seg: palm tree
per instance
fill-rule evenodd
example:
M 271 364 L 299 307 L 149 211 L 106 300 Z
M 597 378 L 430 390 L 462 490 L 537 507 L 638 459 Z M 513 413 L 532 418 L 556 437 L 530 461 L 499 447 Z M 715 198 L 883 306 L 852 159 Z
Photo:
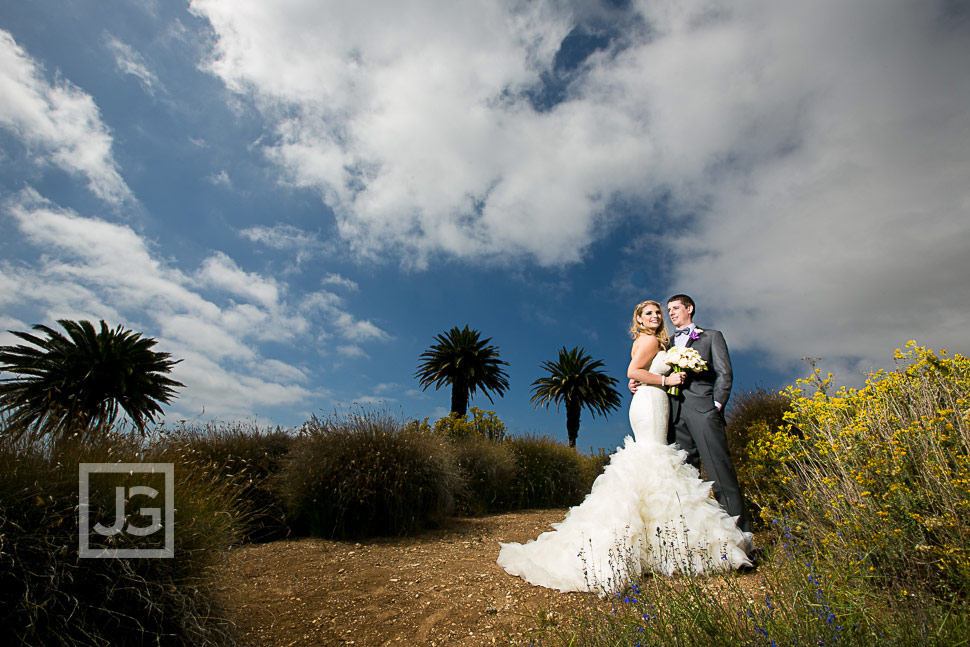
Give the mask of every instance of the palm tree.
M 556 362 L 545 362 L 541 365 L 549 372 L 549 376 L 540 378 L 533 382 L 531 402 L 535 404 L 536 409 L 540 406 L 548 407 L 554 401 L 558 408 L 561 403 L 565 403 L 566 413 L 566 424 L 569 446 L 575 448 L 580 426 L 581 409 L 585 407 L 594 417 L 598 413 L 605 416 L 620 406 L 621 396 L 614 386 L 618 381 L 601 370 L 605 363 L 586 354 L 585 349 L 577 347 L 568 351 L 563 347 Z
M 433 384 L 438 389 L 449 383 L 452 387 L 451 412 L 462 416 L 466 414 L 469 399 L 479 388 L 492 403 L 491 391 L 501 396 L 508 390 L 508 375 L 502 367 L 509 365 L 499 358 L 498 347 L 488 345 L 492 338 L 480 339 L 480 331 L 470 329 L 467 325 L 461 330 L 456 326 L 444 333 L 435 336 L 436 343 L 420 355 L 421 362 L 415 375 L 424 391 Z
M 9 331 L 32 345 L 0 346 L 0 372 L 5 371 L 17 375 L 0 380 L 0 412 L 7 414 L 7 427 L 17 438 L 26 433 L 32 440 L 48 434 L 56 441 L 77 433 L 83 436 L 113 424 L 120 407 L 141 432 L 162 410 L 160 405 L 169 403 L 175 395 L 174 387 L 185 386 L 166 376 L 179 361 L 169 360 L 170 354 L 151 350 L 157 341 L 119 326 L 111 330 L 102 319 L 99 332 L 89 321 L 58 320 L 68 336 L 43 325 L 36 325 L 32 328 L 45 334 L 47 338 L 23 332 Z

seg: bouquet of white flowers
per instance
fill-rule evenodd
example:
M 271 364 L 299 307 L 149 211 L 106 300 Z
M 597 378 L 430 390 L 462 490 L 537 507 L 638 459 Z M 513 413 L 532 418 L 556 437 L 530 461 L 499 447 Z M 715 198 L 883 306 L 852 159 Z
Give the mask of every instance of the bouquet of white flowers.
M 673 346 L 666 353 L 665 363 L 672 367 L 674 372 L 683 372 L 687 370 L 698 372 L 706 370 L 708 368 L 706 363 L 695 349 L 687 347 Z M 673 386 L 668 388 L 668 393 L 675 396 L 680 394 L 680 386 Z

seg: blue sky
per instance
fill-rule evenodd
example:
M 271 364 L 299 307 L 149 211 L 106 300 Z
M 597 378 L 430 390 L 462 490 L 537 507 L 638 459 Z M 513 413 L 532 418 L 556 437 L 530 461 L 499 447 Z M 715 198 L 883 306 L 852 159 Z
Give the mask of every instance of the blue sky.
M 561 347 L 582 346 L 623 383 L 629 354 L 628 324 L 636 302 L 686 291 L 698 300 L 698 325 L 724 330 L 735 363 L 736 390 L 783 386 L 808 373 L 805 356 L 855 386 L 864 371 L 891 366 L 892 350 L 911 340 L 965 354 L 970 336 L 970 13 L 959 2 L 686 2 L 408 2 L 69 0 L 61 2 L 10 2 L 0 5 L 0 330 L 22 330 L 63 317 L 101 319 L 143 331 L 182 361 L 175 376 L 187 385 L 168 412 L 171 419 L 246 420 L 289 426 L 358 402 L 404 416 L 435 419 L 448 411 L 448 391 L 421 392 L 413 376 L 419 354 L 445 329 L 468 324 L 492 339 L 509 365 L 510 391 L 493 405 L 480 395 L 470 404 L 495 409 L 514 431 L 548 433 L 565 440 L 564 411 L 533 411 L 529 387 Z M 606 419 L 584 415 L 578 446 L 616 447 L 628 430 L 625 408 Z

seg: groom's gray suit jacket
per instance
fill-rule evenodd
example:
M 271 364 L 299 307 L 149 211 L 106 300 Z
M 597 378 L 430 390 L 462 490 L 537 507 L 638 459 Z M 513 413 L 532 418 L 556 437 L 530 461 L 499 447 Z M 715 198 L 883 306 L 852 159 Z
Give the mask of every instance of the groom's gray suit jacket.
M 738 517 L 738 526 L 744 531 L 749 531 L 750 527 L 739 488 L 735 469 L 728 450 L 724 417 L 715 406 L 715 401 L 726 407 L 730 395 L 733 378 L 731 363 L 726 343 L 720 331 L 701 329 L 697 339 L 689 339 L 686 346 L 697 351 L 709 366 L 706 371 L 688 373 L 686 385 L 681 388 L 681 394 L 670 398 L 671 423 L 668 434 L 668 443 L 675 443 L 687 452 L 687 461 L 699 468 L 702 462 L 709 478 L 714 481 L 713 489 L 716 498 L 729 515 Z
M 725 407 L 730 396 L 733 380 L 732 366 L 727 346 L 721 331 L 701 328 L 698 340 L 688 339 L 686 346 L 697 351 L 707 364 L 709 368 L 702 372 L 689 374 L 686 387 L 681 390 L 683 402 L 696 411 L 707 412 L 714 408 L 715 401 Z

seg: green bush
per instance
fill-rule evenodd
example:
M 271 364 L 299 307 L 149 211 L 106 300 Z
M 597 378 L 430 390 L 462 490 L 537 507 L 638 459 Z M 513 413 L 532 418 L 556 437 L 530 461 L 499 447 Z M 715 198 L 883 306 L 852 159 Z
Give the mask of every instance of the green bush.
M 500 512 L 511 510 L 515 502 L 514 488 L 517 472 L 516 459 L 507 444 L 475 436 L 454 439 L 453 444 L 457 458 L 457 463 L 463 482 L 457 498 L 457 512 L 461 514 L 475 515 Z
M 151 462 L 159 459 L 133 439 L 110 435 L 83 449 L 63 449 L 54 455 L 24 446 L 0 446 L 0 632 L 11 645 L 214 645 L 235 643 L 231 623 L 222 619 L 205 584 L 214 561 L 235 539 L 231 492 L 184 464 L 175 464 L 175 506 L 177 511 L 174 559 L 81 559 L 78 551 L 79 467 L 80 462 Z M 114 518 L 114 499 L 92 491 L 90 503 L 94 518 Z M 122 533 L 105 541 L 112 547 L 131 546 L 129 535 Z M 117 475 L 121 483 L 129 475 Z
M 282 493 L 291 527 L 295 532 L 337 538 L 408 534 L 428 523 L 433 523 L 454 511 L 455 492 L 462 486 L 452 447 L 446 439 L 405 429 L 405 424 L 381 412 L 367 412 L 357 410 L 343 417 L 313 418 L 304 426 L 286 458 L 280 474 Z
M 575 450 L 548 437 L 524 436 L 510 438 L 505 441 L 515 458 L 517 466 L 517 475 L 513 485 L 515 507 L 520 508 L 544 508 L 565 507 L 579 504 L 588 492 L 583 459 Z
M 207 424 L 203 426 L 183 426 L 170 433 L 163 433 L 158 444 L 184 461 L 193 463 L 217 479 L 227 482 L 236 492 L 235 498 L 242 525 L 240 531 L 244 540 L 251 542 L 264 542 L 285 538 L 289 532 L 286 522 L 284 507 L 276 478 L 282 467 L 282 463 L 294 440 L 295 435 L 280 428 L 266 429 L 235 424 Z

